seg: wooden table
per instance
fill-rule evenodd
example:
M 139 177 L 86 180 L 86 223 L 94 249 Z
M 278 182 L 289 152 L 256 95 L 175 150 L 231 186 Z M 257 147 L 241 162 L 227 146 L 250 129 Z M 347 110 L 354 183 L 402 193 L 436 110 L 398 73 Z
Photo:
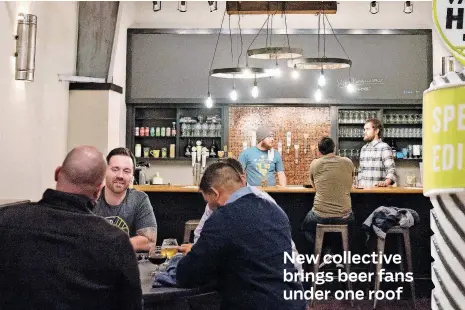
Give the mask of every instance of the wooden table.
M 140 278 L 144 302 L 144 309 L 170 310 L 174 309 L 178 310 L 203 309 L 219 309 L 219 297 L 212 287 L 190 288 L 165 287 L 157 288 L 152 288 L 153 277 L 150 273 L 157 268 L 153 264 L 146 260 L 141 260 L 139 263 Z M 208 308 L 204 307 L 209 304 Z

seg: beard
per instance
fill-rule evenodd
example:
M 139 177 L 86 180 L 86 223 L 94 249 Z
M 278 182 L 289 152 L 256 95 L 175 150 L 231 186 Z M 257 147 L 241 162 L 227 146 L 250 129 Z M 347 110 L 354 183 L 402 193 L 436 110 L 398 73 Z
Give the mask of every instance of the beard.
M 106 182 L 106 187 L 112 192 L 116 194 L 119 194 L 125 191 L 129 188 L 129 183 L 124 181 L 123 179 L 119 179 L 115 178 L 115 179 Z
M 372 142 L 374 140 L 375 136 L 374 135 L 372 136 L 364 136 L 363 140 L 366 142 Z
M 269 144 L 264 141 L 261 142 L 261 147 L 265 149 L 265 150 L 269 150 L 273 148 L 271 147 L 274 145 L 270 144 Z

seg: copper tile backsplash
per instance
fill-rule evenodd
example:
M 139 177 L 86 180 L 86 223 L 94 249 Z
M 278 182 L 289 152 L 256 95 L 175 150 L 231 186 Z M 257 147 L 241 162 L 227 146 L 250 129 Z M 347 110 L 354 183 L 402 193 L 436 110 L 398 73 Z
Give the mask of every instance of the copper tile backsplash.
M 255 130 L 262 125 L 266 125 L 274 129 L 276 133 L 275 148 L 276 150 L 278 141 L 283 141 L 283 158 L 288 184 L 308 184 L 309 168 L 310 163 L 317 155 L 317 145 L 322 136 L 330 136 L 330 109 L 325 107 L 229 107 L 229 150 L 233 152 L 233 155 L 236 159 L 242 150 L 242 142 L 247 141 L 248 146 L 250 146 L 251 136 L 250 132 Z M 287 154 L 285 135 L 288 130 L 292 133 L 292 145 L 289 154 Z M 298 156 L 299 160 L 298 164 L 295 163 L 295 154 L 294 145 L 298 143 L 300 147 Z M 304 133 L 309 135 L 307 142 L 308 146 L 306 155 L 304 152 Z

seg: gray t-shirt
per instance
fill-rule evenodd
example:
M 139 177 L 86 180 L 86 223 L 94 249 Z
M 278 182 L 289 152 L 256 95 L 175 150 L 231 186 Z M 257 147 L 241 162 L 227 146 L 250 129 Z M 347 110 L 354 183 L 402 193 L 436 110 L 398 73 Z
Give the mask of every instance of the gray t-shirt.
M 116 226 L 127 233 L 131 237 L 136 236 L 138 230 L 149 227 L 157 228 L 157 225 L 153 209 L 147 194 L 143 192 L 132 189 L 128 189 L 125 198 L 121 204 L 117 206 L 110 206 L 105 200 L 104 192 L 105 188 L 104 188 L 98 201 L 94 209 L 94 214 L 103 217 L 109 221 L 112 225 Z

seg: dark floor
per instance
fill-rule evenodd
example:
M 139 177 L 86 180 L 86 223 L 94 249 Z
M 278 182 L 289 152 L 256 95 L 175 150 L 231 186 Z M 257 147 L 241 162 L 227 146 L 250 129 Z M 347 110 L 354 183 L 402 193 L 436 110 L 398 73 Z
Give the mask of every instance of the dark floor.
M 341 301 L 331 300 L 329 301 L 316 302 L 311 310 L 335 310 L 344 309 L 365 310 L 369 310 L 373 309 L 373 301 L 355 301 L 353 309 L 348 301 Z M 378 310 L 395 310 L 414 309 L 412 302 L 408 300 L 402 300 L 398 301 L 379 301 L 376 308 Z M 416 310 L 431 310 L 431 300 L 428 298 L 416 299 Z

